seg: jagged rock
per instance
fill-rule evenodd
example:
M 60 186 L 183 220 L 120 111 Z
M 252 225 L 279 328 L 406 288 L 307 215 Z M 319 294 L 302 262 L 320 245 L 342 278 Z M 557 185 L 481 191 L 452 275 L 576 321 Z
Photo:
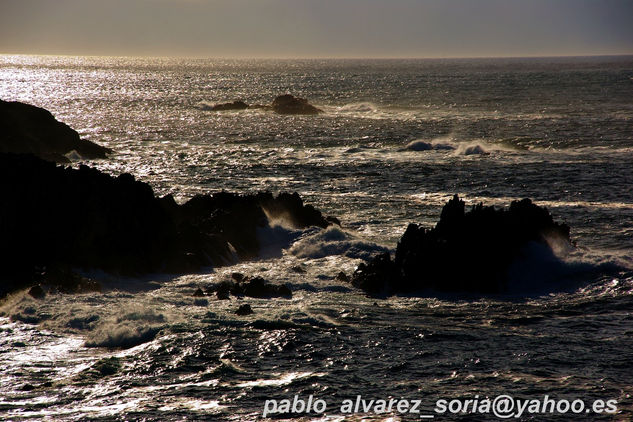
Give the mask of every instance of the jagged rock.
M 171 197 L 157 198 L 148 184 L 137 181 L 129 173 L 114 177 L 83 165 L 79 169 L 65 168 L 30 155 L 0 154 L 0 222 L 0 255 L 5 263 L 0 270 L 0 295 L 31 283 L 42 268 L 100 269 L 114 274 L 137 275 L 153 272 L 183 273 L 196 271 L 203 267 L 227 265 L 239 260 L 255 258 L 259 253 L 258 229 L 269 225 L 268 214 L 283 215 L 298 228 L 314 225 L 325 228 L 329 223 L 316 209 L 304 204 L 298 194 L 281 194 L 275 197 L 268 191 L 245 196 L 224 192 L 209 195 L 199 195 L 180 206 Z M 97 287 L 81 280 L 68 286 L 67 291 L 88 290 Z
M 300 114 L 313 115 L 323 112 L 321 110 L 308 103 L 306 99 L 295 97 L 289 94 L 285 94 L 277 97 L 273 100 L 272 107 L 273 111 L 279 114 Z
M 242 101 L 235 101 L 231 103 L 227 103 L 217 104 L 209 108 L 209 110 L 214 111 L 220 111 L 239 110 L 243 110 L 249 108 L 249 105 Z
M 243 316 L 249 315 L 253 313 L 253 311 L 250 305 L 248 304 L 244 304 L 240 306 L 235 312 L 236 315 Z
M 99 158 L 105 158 L 112 150 L 80 138 L 79 134 L 64 123 L 57 121 L 49 111 L 35 106 L 19 102 L 9 102 L 0 100 L 0 153 L 30 153 L 47 160 L 65 163 L 70 161 L 65 155 L 74 151 L 82 157 L 90 159 Z
M 556 223 L 546 208 L 538 207 L 528 199 L 512 202 L 509 209 L 497 209 L 480 204 L 465 213 L 465 203 L 456 195 L 442 209 L 440 220 L 434 228 L 427 229 L 411 223 L 398 243 L 394 261 L 388 254 L 379 255 L 368 263 L 359 265 L 352 278 L 352 284 L 373 295 L 385 295 L 413 292 L 429 288 L 439 291 L 456 291 L 486 293 L 502 292 L 507 289 L 508 271 L 513 263 L 524 256 L 530 244 L 537 244 L 551 252 L 547 238 L 557 238 L 571 245 L 569 226 Z

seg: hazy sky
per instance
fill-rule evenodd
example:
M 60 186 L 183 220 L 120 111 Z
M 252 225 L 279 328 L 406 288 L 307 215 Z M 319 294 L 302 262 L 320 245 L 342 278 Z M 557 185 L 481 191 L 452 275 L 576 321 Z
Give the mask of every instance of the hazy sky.
M 442 57 L 633 54 L 633 0 L 0 0 L 0 53 L 68 54 L 89 55 L 172 55 L 218 57 Z

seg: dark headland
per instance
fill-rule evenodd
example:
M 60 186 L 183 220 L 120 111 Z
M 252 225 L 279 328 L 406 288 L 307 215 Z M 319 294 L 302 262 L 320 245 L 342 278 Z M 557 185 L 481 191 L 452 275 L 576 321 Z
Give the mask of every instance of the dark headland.
M 33 154 L 46 160 L 65 163 L 70 161 L 65 155 L 74 151 L 82 157 L 88 159 L 106 158 L 112 150 L 81 138 L 78 133 L 67 125 L 55 119 L 49 111 L 32 105 L 19 102 L 9 102 L 0 100 L 0 153 L 16 153 Z

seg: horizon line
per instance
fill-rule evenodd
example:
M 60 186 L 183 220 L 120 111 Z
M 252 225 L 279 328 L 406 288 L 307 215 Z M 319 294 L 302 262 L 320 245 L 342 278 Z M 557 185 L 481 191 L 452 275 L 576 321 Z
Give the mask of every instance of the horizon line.
M 203 60 L 443 60 L 478 59 L 536 59 L 559 58 L 589 58 L 612 57 L 624 57 L 633 56 L 633 52 L 623 53 L 576 54 L 515 55 L 483 55 L 461 56 L 218 56 L 196 55 L 134 55 L 102 54 L 78 54 L 26 53 L 8 53 L 0 52 L 0 56 L 50 57 L 116 58 L 141 59 L 180 59 Z

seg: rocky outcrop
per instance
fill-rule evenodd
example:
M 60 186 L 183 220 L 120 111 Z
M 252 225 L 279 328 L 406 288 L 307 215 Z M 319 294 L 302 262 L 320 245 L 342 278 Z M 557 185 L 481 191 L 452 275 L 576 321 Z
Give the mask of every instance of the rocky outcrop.
M 286 94 L 276 97 L 273 101 L 272 105 L 273 111 L 279 114 L 292 114 L 313 115 L 323 112 L 321 110 L 308 103 L 306 99 L 295 97 L 289 94 Z
M 285 94 L 277 97 L 273 100 L 272 105 L 260 105 L 262 104 L 249 105 L 242 101 L 236 101 L 229 103 L 223 103 L 210 106 L 205 104 L 201 107 L 203 110 L 214 111 L 242 110 L 247 109 L 256 109 L 271 110 L 279 114 L 290 115 L 315 115 L 320 113 L 323 111 L 308 103 L 306 99 L 295 97 L 289 94 Z
M 219 266 L 257 257 L 259 252 L 258 229 L 268 225 L 267 209 L 286 214 L 296 227 L 318 226 L 326 227 L 330 222 L 311 206 L 305 205 L 298 194 L 281 194 L 275 197 L 269 191 L 246 195 L 221 192 L 210 195 L 198 195 L 179 206 L 170 195 L 159 199 L 148 184 L 137 181 L 129 173 L 114 177 L 83 165 L 76 169 L 61 167 L 31 155 L 0 154 L 0 253 L 3 263 L 0 273 L 0 293 L 38 281 L 41 272 L 54 274 L 65 268 L 99 269 L 115 274 L 136 275 L 153 272 L 182 273 L 196 271 L 205 266 Z
M 387 295 L 416 292 L 425 289 L 432 289 L 437 291 L 491 293 L 502 292 L 507 288 L 509 270 L 515 261 L 524 257 L 531 244 L 537 244 L 551 252 L 548 241 L 553 238 L 571 245 L 570 230 L 567 225 L 554 222 L 548 210 L 534 204 L 528 199 L 512 202 L 508 209 L 496 209 L 491 206 L 476 205 L 466 213 L 464 203 L 457 195 L 443 207 L 439 222 L 431 230 L 411 223 L 398 243 L 394 260 L 387 254 L 379 255 L 368 263 L 359 265 L 352 278 L 352 284 L 372 295 Z
M 239 110 L 243 110 L 249 108 L 249 105 L 242 101 L 233 101 L 235 102 L 227 103 L 223 103 L 214 105 L 208 108 L 207 109 L 211 111 L 222 111 Z
M 0 100 L 0 153 L 29 153 L 50 161 L 62 162 L 70 162 L 65 155 L 74 151 L 82 157 L 87 159 L 104 158 L 112 150 L 80 138 L 78 133 L 67 125 L 56 120 L 50 112 L 42 108 L 19 102 L 8 102 Z

